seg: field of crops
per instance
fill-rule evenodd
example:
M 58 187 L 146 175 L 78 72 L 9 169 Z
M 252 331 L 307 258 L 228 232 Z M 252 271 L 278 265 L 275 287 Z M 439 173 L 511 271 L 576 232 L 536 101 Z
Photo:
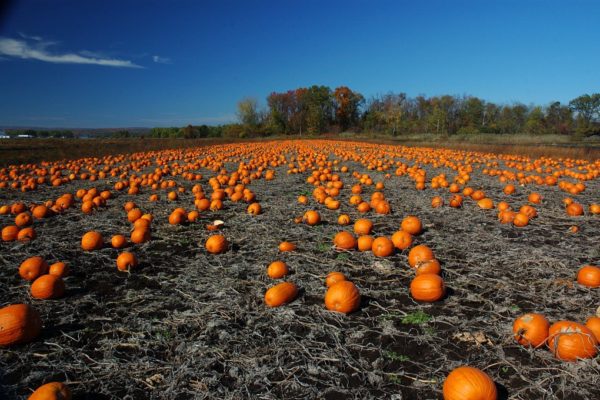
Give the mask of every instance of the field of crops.
M 0 399 L 25 399 L 43 383 L 62 382 L 43 391 L 71 391 L 74 399 L 554 399 L 600 399 L 600 267 L 600 208 L 600 161 L 485 153 L 332 140 L 292 140 L 226 144 L 11 166 L 0 169 Z

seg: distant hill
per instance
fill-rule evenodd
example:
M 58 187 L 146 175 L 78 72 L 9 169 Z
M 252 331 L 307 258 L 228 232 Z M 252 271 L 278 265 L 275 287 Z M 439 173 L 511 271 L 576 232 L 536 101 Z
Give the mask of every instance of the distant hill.
M 71 131 L 75 137 L 104 138 L 113 136 L 118 133 L 127 131 L 130 136 L 140 136 L 149 134 L 151 129 L 147 127 L 126 127 L 104 128 L 79 128 L 57 127 L 52 128 L 32 126 L 0 126 L 0 131 L 5 131 L 7 134 L 13 132 L 17 131 L 21 132 L 30 130 L 38 132 L 51 131 Z

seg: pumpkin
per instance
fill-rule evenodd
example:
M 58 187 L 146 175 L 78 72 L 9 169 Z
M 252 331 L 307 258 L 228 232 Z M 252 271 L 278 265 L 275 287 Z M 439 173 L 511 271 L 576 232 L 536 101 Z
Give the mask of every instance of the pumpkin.
M 267 270 L 267 274 L 270 278 L 275 279 L 279 279 L 287 275 L 288 275 L 289 271 L 288 266 L 282 261 L 274 261 L 268 266 Z
M 566 211 L 569 216 L 580 216 L 584 214 L 583 206 L 581 204 L 573 202 L 566 207 Z
M 59 277 L 54 275 L 47 274 L 39 277 L 33 282 L 30 289 L 32 297 L 39 299 L 52 299 L 59 298 L 63 296 L 65 291 L 65 285 L 63 280 Z
M 578 272 L 577 277 L 577 282 L 582 285 L 589 287 L 594 288 L 600 287 L 600 268 L 596 266 L 586 265 L 581 268 Z
M 593 358 L 597 353 L 597 347 L 598 343 L 593 332 L 584 325 L 570 321 L 559 321 L 550 326 L 548 345 L 552 353 L 559 359 L 566 361 L 575 361 L 578 359 Z
M 311 226 L 318 225 L 321 220 L 320 214 L 317 211 L 311 210 L 304 212 L 303 218 L 302 218 L 305 223 Z
M 138 208 L 133 208 L 127 213 L 127 217 L 128 221 L 132 223 L 139 219 L 143 214 L 143 212 Z
M 303 204 L 307 204 L 308 202 L 308 197 L 304 195 L 299 195 L 297 199 L 298 203 Z
M 208 252 L 212 254 L 219 254 L 228 250 L 229 244 L 226 238 L 223 235 L 217 234 L 211 236 L 207 239 L 205 243 L 205 247 Z
M 359 309 L 361 297 L 358 289 L 351 281 L 343 280 L 332 284 L 328 289 L 325 295 L 325 305 L 328 310 L 344 313 L 350 313 Z
M 463 197 L 457 194 L 456 194 L 452 196 L 449 202 L 450 207 L 457 208 L 458 208 L 462 207 L 463 199 Z
M 0 346 L 5 346 L 22 343 L 26 343 L 31 341 L 37 337 L 41 331 L 42 323 L 39 313 L 29 305 L 23 304 L 15 304 L 4 307 L 0 309 Z
M 102 236 L 99 232 L 93 231 L 89 231 L 82 236 L 81 242 L 81 246 L 83 250 L 87 251 L 98 250 L 103 247 L 103 240 Z
M 279 251 L 284 252 L 290 252 L 295 250 L 296 249 L 296 245 L 293 243 L 286 241 L 284 241 L 280 243 L 278 247 Z
M 545 343 L 548 337 L 550 325 L 548 321 L 543 315 L 534 313 L 528 313 L 517 318 L 513 324 L 513 332 L 515 340 L 523 346 L 527 346 L 538 347 Z
M 123 252 L 117 257 L 116 264 L 119 271 L 128 271 L 138 266 L 138 261 L 136 257 L 133 253 L 127 252 Z
M 68 276 L 70 270 L 69 269 L 68 265 L 63 262 L 57 262 L 51 265 L 50 265 L 48 273 L 55 276 L 63 278 L 63 277 Z
M 492 199 L 488 198 L 483 198 L 477 201 L 477 205 L 482 209 L 492 209 L 494 208 L 494 204 Z
M 23 227 L 31 225 L 33 222 L 31 215 L 27 212 L 23 212 L 18 214 L 15 218 L 15 225 L 20 228 Z
M 441 273 L 441 269 L 440 262 L 436 259 L 432 259 L 430 260 L 425 261 L 418 263 L 418 264 L 416 268 L 416 276 L 420 275 L 430 273 L 439 275 Z
M 265 294 L 264 300 L 266 305 L 270 307 L 277 307 L 293 301 L 296 297 L 298 293 L 298 288 L 294 283 L 288 282 L 283 282 L 276 285 L 267 290 Z
M 515 214 L 513 219 L 512 222 L 515 227 L 523 227 L 529 224 L 529 217 L 526 215 L 520 212 L 519 212 Z
M 349 216 L 346 214 L 342 214 L 338 217 L 337 221 L 339 225 L 345 226 L 349 224 L 350 224 L 351 221 Z
M 31 227 L 27 227 L 20 230 L 19 231 L 17 235 L 17 240 L 22 241 L 27 241 L 35 239 L 37 236 L 36 231 Z
M 150 240 L 151 236 L 150 230 L 145 228 L 136 228 L 131 232 L 130 237 L 130 241 L 135 244 L 139 244 L 144 243 Z
M 373 228 L 373 224 L 370 220 L 366 219 L 359 219 L 355 221 L 354 228 L 354 233 L 358 235 L 369 235 L 371 232 Z
M 600 343 L 600 316 L 592 316 L 587 319 L 585 326 L 592 331 L 598 343 Z
M 113 248 L 118 249 L 123 248 L 126 244 L 126 240 L 125 236 L 118 234 L 116 235 L 114 235 L 111 239 L 111 244 Z
M 326 277 L 325 283 L 327 287 L 329 287 L 338 282 L 344 281 L 347 280 L 344 274 L 340 272 L 330 272 Z
M 445 295 L 445 287 L 443 279 L 438 274 L 425 274 L 417 275 L 412 281 L 410 285 L 410 292 L 412 297 L 417 301 L 432 302 L 439 300 Z
M 19 229 L 20 228 L 14 225 L 10 225 L 3 228 L 1 232 L 1 236 L 3 241 L 7 242 L 16 240 L 18 237 Z
M 367 251 L 371 251 L 372 247 L 372 242 L 373 244 L 374 239 L 372 236 L 368 235 L 362 235 L 357 239 L 358 250 L 362 252 Z
M 528 201 L 535 204 L 540 204 L 542 200 L 542 196 L 539 193 L 533 192 L 531 193 L 530 193 L 528 197 Z
M 357 243 L 355 237 L 350 233 L 346 231 L 341 231 L 336 234 L 333 240 L 334 245 L 337 249 L 350 250 L 355 248 Z
M 177 225 L 182 224 L 185 220 L 185 213 L 180 212 L 176 210 L 169 215 L 168 221 L 170 225 Z
M 432 198 L 431 203 L 432 208 L 437 208 L 443 206 L 444 202 L 443 198 L 439 196 L 436 196 Z
M 251 215 L 257 215 L 261 214 L 262 210 L 262 209 L 261 205 L 257 202 L 254 202 L 247 207 L 247 213 Z
M 404 250 L 408 248 L 412 245 L 413 241 L 412 235 L 404 230 L 401 230 L 396 232 L 392 235 L 391 239 L 394 245 L 397 249 Z
M 409 265 L 413 268 L 417 268 L 420 263 L 431 260 L 435 258 L 433 251 L 427 245 L 422 244 L 414 247 L 409 251 L 408 258 Z
M 40 219 L 47 217 L 48 216 L 50 211 L 49 210 L 45 205 L 39 205 L 35 207 L 34 207 L 32 211 L 33 218 Z
M 394 245 L 392 241 L 386 237 L 378 237 L 373 240 L 371 249 L 374 255 L 378 257 L 386 257 L 392 255 L 394 251 Z
M 590 213 L 594 215 L 599 215 L 600 213 L 600 204 L 594 203 L 592 204 L 590 204 L 589 209 Z
M 496 387 L 493 380 L 484 372 L 476 368 L 468 366 L 461 366 L 450 372 L 443 384 L 443 394 L 444 400 L 497 400 L 498 396 Z
M 48 271 L 48 264 L 42 257 L 38 256 L 34 256 L 29 258 L 25 260 L 20 264 L 19 271 L 19 275 L 24 279 L 28 281 L 32 281 L 36 279 L 40 276 L 46 274 Z
M 28 400 L 71 400 L 72 396 L 71 391 L 68 386 L 60 382 L 51 382 L 41 386 L 34 391 L 28 398 Z
M 403 219 L 401 223 L 401 230 L 402 230 L 412 235 L 417 235 L 421 233 L 422 231 L 422 224 L 419 218 L 415 216 L 408 216 Z
M 136 229 L 149 229 L 150 227 L 151 222 L 147 219 L 143 218 L 140 217 L 140 218 L 136 220 L 133 224 L 133 228 Z M 197 213 L 196 211 L 192 211 L 192 213 Z
M 537 215 L 537 210 L 533 207 L 529 205 L 524 205 L 519 209 L 519 213 L 526 215 L 529 219 L 532 219 L 536 217 Z
M 509 184 L 504 187 L 503 191 L 506 195 L 510 195 L 514 193 L 516 189 L 514 185 L 510 184 Z

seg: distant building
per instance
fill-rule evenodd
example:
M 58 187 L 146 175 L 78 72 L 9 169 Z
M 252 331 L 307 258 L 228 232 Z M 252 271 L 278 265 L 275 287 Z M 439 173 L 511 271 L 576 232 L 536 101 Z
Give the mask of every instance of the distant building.
M 11 137 L 7 135 L 6 135 L 5 131 L 4 131 L 0 129 L 0 139 L 7 139 Z
M 18 137 L 16 138 L 30 138 L 34 137 L 32 135 L 24 134 L 20 134 L 16 136 Z

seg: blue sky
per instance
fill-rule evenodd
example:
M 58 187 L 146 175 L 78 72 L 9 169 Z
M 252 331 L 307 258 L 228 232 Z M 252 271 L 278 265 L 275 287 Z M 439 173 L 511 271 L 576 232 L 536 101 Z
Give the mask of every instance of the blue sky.
M 400 90 L 410 95 L 466 94 L 501 103 L 547 104 L 555 99 L 565 103 L 583 93 L 600 92 L 600 0 L 530 1 L 319 1 L 315 0 L 279 1 L 106 1 L 22 0 L 0 10 L 0 125 L 67 127 L 178 126 L 189 124 L 219 124 L 235 120 L 236 102 L 247 96 L 256 98 L 263 104 L 268 93 L 321 83 L 334 88 L 344 84 L 366 96 Z

